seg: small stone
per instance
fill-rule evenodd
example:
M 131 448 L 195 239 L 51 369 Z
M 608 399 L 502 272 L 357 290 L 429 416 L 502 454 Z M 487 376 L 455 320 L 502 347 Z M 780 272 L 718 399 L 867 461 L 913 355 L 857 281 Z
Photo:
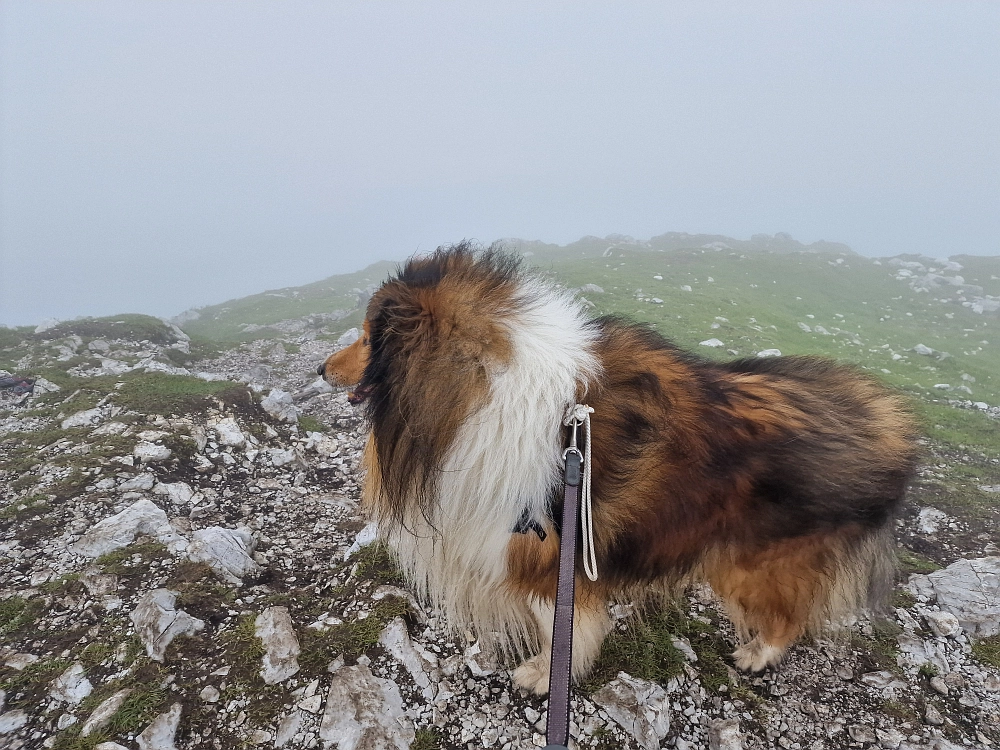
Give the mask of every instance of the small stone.
M 737 719 L 731 718 L 713 722 L 709 728 L 709 750 L 743 750 L 743 740 Z
M 632 677 L 621 671 L 617 677 L 594 694 L 592 700 L 604 709 L 609 716 L 636 740 L 640 747 L 650 750 L 656 749 L 669 730 L 669 697 L 662 687 L 652 682 Z
M 31 664 L 38 661 L 39 657 L 29 653 L 14 653 L 4 658 L 4 666 L 8 667 L 17 671 L 21 671 Z
M 115 742 L 111 741 L 103 742 L 95 746 L 94 750 L 127 750 L 129 749 Z
M 935 611 L 929 611 L 924 613 L 926 619 L 931 629 L 936 635 L 944 637 L 954 637 L 962 631 L 961 626 L 957 617 L 949 612 Z
M 213 686 L 209 685 L 200 691 L 199 696 L 201 700 L 207 703 L 217 703 L 220 697 L 220 693 L 218 689 Z
M 938 726 L 943 725 L 944 719 L 939 710 L 932 704 L 927 703 L 925 711 L 924 718 L 927 723 L 933 726 Z
M 929 683 L 932 689 L 944 696 L 949 695 L 949 688 L 942 677 L 936 675 L 930 678 Z

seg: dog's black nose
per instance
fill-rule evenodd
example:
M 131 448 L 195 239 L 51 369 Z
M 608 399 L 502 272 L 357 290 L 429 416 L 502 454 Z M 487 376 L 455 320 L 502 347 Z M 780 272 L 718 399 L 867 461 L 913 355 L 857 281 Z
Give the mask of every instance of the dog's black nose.
M 325 375 L 325 361 L 320 363 L 317 369 L 317 374 L 321 377 Z

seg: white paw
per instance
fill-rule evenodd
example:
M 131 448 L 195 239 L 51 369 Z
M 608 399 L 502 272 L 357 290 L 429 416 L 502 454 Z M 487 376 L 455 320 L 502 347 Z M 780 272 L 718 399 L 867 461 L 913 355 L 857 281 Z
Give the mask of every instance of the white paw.
M 755 638 L 748 643 L 736 649 L 732 655 L 735 661 L 735 666 L 742 671 L 753 672 L 761 672 L 767 667 L 776 665 L 781 661 L 785 650 L 760 641 Z
M 538 695 L 545 695 L 548 691 L 550 664 L 548 655 L 539 654 L 525 661 L 513 671 L 512 677 L 515 685 Z

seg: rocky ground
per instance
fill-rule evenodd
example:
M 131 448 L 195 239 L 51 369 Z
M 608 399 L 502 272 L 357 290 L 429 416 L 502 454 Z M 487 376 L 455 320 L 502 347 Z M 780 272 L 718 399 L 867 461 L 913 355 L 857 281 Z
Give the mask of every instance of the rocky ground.
M 41 331 L 18 349 L 17 372 L 37 377 L 33 394 L 0 394 L 0 748 L 272 748 L 524 748 L 542 746 L 546 703 L 511 686 L 510 667 L 481 652 L 473 634 L 453 634 L 407 592 L 389 556 L 359 515 L 359 460 L 366 429 L 345 396 L 315 381 L 315 366 L 333 347 L 314 333 L 254 342 L 207 359 L 196 357 L 182 332 L 169 327 L 146 338 Z M 677 606 L 635 622 L 626 606 L 615 607 L 618 624 L 592 677 L 575 698 L 573 736 L 578 747 L 609 748 L 990 748 L 1000 746 L 1000 554 L 996 507 L 966 509 L 951 492 L 968 457 L 928 444 L 926 465 L 898 527 L 904 568 L 890 620 L 858 623 L 836 638 L 797 645 L 778 670 L 756 677 L 736 673 L 727 662 L 733 636 L 709 591 L 695 589 Z M 1000 492 L 1000 467 L 980 492 Z

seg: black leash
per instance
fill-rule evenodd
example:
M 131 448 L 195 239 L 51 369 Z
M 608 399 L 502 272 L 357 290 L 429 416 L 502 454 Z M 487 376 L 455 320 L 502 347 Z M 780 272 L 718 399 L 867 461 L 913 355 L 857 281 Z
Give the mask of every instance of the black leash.
M 566 749 L 568 745 L 570 717 L 570 690 L 572 670 L 572 649 L 575 587 L 575 565 L 581 474 L 583 457 L 576 445 L 576 432 L 578 425 L 574 422 L 571 446 L 565 450 L 564 496 L 561 529 L 558 578 L 553 627 L 546 734 L 547 750 Z

